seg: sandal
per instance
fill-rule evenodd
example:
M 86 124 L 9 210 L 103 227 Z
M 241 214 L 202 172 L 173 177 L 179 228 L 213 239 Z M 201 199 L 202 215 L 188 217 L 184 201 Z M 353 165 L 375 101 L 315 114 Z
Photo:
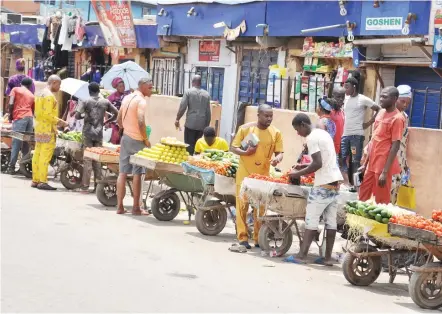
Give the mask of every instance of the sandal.
M 247 248 L 245 246 L 237 244 L 232 244 L 230 248 L 229 246 L 229 251 L 239 253 L 245 253 L 247 252 Z
M 285 262 L 287 262 L 297 264 L 306 264 L 306 262 L 305 261 L 295 257 L 295 256 L 292 255 L 282 260 Z
M 334 265 L 332 262 L 326 262 L 325 258 L 321 257 L 320 257 L 314 260 L 314 262 L 315 264 L 331 267 Z
M 58 189 L 54 187 L 53 187 L 46 183 L 41 183 L 37 185 L 37 188 L 40 190 L 54 191 Z
M 32 182 L 31 185 L 32 188 L 37 188 L 39 184 L 38 182 Z
M 144 216 L 148 216 L 151 214 L 147 211 L 143 210 L 139 208 L 139 209 L 132 210 L 132 215 L 141 216 L 141 215 Z

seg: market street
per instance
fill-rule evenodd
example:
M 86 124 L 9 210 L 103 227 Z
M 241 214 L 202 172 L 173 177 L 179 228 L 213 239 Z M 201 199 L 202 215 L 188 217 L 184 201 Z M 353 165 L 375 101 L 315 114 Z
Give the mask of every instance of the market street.
M 59 183 L 60 191 L 48 192 L 30 188 L 30 181 L 20 177 L 13 177 L 1 174 L 1 205 L 2 283 L 1 312 L 342 312 L 408 313 L 421 311 L 409 298 L 407 290 L 408 278 L 404 275 L 398 275 L 395 284 L 388 284 L 388 277 L 383 273 L 376 283 L 367 288 L 352 287 L 344 278 L 340 267 L 326 268 L 312 265 L 306 266 L 285 263 L 279 258 L 262 258 L 257 248 L 246 254 L 232 253 L 227 249 L 234 240 L 234 229 L 230 220 L 227 228 L 217 237 L 205 237 L 198 232 L 193 223 L 184 226 L 183 221 L 186 217 L 183 212 L 175 221 L 167 223 L 159 222 L 153 217 L 118 216 L 113 209 L 106 210 L 93 195 L 84 195 L 64 190 Z

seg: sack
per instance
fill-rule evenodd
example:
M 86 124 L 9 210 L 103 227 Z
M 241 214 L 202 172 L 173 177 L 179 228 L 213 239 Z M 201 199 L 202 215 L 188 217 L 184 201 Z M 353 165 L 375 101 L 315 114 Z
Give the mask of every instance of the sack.
M 402 185 L 399 187 L 396 205 L 407 209 L 413 210 L 416 208 L 415 189 L 411 184 L 410 180 L 407 185 Z

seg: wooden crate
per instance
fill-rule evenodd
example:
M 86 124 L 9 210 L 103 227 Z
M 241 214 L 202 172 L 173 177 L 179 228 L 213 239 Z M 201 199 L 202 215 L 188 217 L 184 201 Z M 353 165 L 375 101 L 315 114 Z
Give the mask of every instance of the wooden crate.
M 432 243 L 437 244 L 439 240 L 436 234 L 430 231 L 426 230 L 419 229 L 407 226 L 397 224 L 389 223 L 388 226 L 388 231 L 390 235 L 417 241 L 419 242 Z
M 84 153 L 84 158 L 88 158 L 102 163 L 107 163 L 118 164 L 119 162 L 119 156 L 114 156 L 98 154 L 87 150 L 85 150 Z
M 183 173 L 183 169 L 181 165 L 166 163 L 154 161 L 148 159 L 134 155 L 130 157 L 130 163 L 139 166 L 144 167 L 147 169 L 157 171 L 164 172 Z

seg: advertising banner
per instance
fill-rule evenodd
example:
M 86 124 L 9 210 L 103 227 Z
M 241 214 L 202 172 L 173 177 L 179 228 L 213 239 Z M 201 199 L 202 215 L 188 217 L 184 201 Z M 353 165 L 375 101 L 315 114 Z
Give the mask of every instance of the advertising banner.
M 109 47 L 137 48 L 135 28 L 133 22 L 130 1 L 122 0 L 112 1 L 114 0 L 92 0 L 91 2 L 95 12 L 104 36 Z
M 221 42 L 219 41 L 200 41 L 199 44 L 199 61 L 210 61 L 219 62 L 220 54 L 220 50 Z

